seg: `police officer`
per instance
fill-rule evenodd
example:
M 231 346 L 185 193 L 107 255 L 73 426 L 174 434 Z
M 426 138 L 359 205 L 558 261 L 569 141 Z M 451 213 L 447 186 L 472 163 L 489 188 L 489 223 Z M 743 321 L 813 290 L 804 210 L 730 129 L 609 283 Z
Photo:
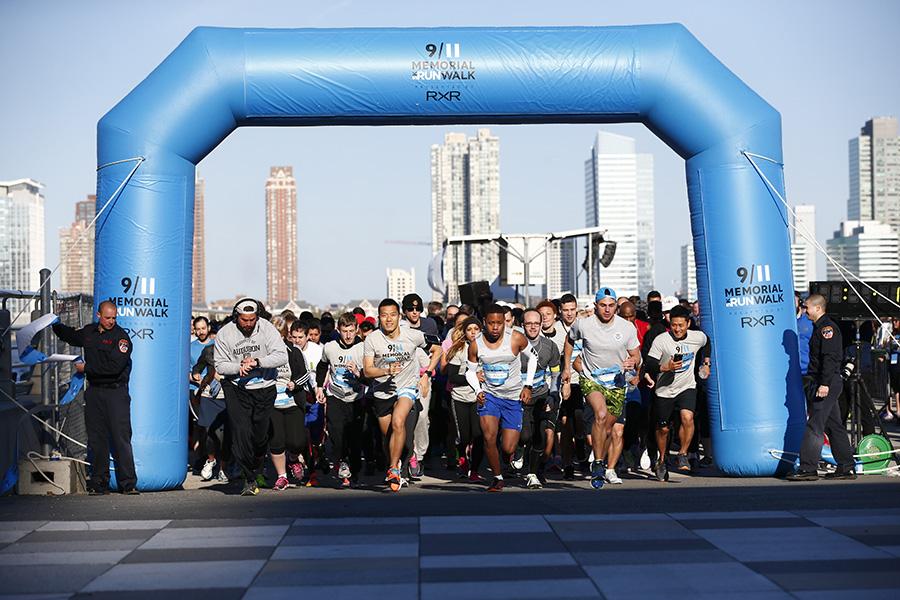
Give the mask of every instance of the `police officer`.
M 824 440 L 824 433 L 828 434 L 833 454 L 838 464 L 837 470 L 825 477 L 836 479 L 856 479 L 854 460 L 847 432 L 840 415 L 838 400 L 842 390 L 842 381 L 840 370 L 843 353 L 842 338 L 839 327 L 826 313 L 826 299 L 821 295 L 813 294 L 806 301 L 808 318 L 815 324 L 809 344 L 809 361 L 807 373 L 804 380 L 808 409 L 808 420 L 800 453 L 800 469 L 786 478 L 791 481 L 812 481 L 818 479 L 817 468 Z
M 61 339 L 70 345 L 84 348 L 84 363 L 76 363 L 76 370 L 85 374 L 88 385 L 85 392 L 85 423 L 91 455 L 91 478 L 88 492 L 92 495 L 104 495 L 109 493 L 109 458 L 111 441 L 118 485 L 123 494 L 137 495 L 137 481 L 131 444 L 132 430 L 130 416 L 130 397 L 128 387 L 131 368 L 132 343 L 128 334 L 116 324 L 117 312 L 115 304 L 110 301 L 102 301 L 97 312 L 98 322 L 77 330 L 59 323 L 53 324 L 53 331 Z

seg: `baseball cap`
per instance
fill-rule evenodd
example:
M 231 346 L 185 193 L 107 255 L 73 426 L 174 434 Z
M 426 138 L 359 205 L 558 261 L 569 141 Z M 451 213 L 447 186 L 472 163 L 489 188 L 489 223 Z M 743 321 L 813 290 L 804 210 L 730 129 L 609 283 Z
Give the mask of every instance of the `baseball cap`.
M 235 304 L 233 311 L 238 314 L 258 314 L 259 310 L 259 305 L 256 300 L 249 298 L 243 298 Z
M 365 320 L 365 316 L 361 314 L 357 313 L 353 313 L 356 320 L 357 325 L 359 325 Z
M 667 312 L 671 310 L 671 309 L 679 304 L 679 300 L 674 296 L 665 296 L 662 301 L 662 308 L 663 312 Z
M 602 287 L 595 293 L 595 302 L 598 302 L 608 297 L 616 301 L 617 297 L 615 292 L 612 288 L 606 287 Z
M 423 310 L 423 302 L 421 297 L 418 294 L 412 293 L 404 296 L 402 300 L 401 306 L 403 311 L 408 311 L 414 309 Z

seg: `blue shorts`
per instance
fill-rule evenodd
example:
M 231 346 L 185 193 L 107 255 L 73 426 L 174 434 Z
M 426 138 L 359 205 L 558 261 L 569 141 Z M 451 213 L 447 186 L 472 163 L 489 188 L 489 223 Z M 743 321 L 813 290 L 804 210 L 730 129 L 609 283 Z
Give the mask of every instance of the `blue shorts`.
M 500 419 L 500 428 L 521 431 L 522 427 L 523 413 L 523 405 L 518 399 L 514 400 L 497 397 L 485 392 L 485 402 L 483 406 L 477 407 L 476 411 L 479 416 L 492 416 Z

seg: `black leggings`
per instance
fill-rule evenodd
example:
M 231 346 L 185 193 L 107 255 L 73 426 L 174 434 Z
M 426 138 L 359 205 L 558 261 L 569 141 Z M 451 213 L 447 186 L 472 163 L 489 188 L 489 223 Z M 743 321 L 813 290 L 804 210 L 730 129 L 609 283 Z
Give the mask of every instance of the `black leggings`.
M 452 408 L 457 431 L 457 446 L 460 457 L 465 457 L 467 453 L 467 448 L 471 443 L 472 449 L 470 460 L 471 472 L 477 472 L 484 454 L 484 439 L 480 424 L 480 418 L 476 413 L 477 403 L 460 402 L 453 400 Z
M 282 454 L 286 450 L 295 455 L 305 453 L 308 443 L 308 434 L 305 424 L 305 410 L 300 407 L 295 406 L 285 409 L 274 408 L 270 417 L 269 440 L 269 449 L 271 454 Z
M 343 462 L 347 462 L 353 474 L 358 474 L 361 464 L 361 435 L 364 412 L 360 402 L 345 402 L 337 398 L 328 396 L 326 416 L 329 436 L 331 441 L 331 461 L 336 466 Z

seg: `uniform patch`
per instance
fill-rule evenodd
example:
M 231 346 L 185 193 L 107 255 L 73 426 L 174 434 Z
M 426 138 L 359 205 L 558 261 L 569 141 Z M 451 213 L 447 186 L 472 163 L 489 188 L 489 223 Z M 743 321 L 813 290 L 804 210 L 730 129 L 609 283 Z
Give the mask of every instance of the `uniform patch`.
M 123 353 L 127 353 L 129 349 L 129 344 L 128 340 L 124 339 L 120 339 L 118 343 L 118 347 L 120 352 Z
M 827 326 L 822 328 L 821 334 L 824 339 L 830 339 L 834 336 L 834 331 L 832 326 Z

